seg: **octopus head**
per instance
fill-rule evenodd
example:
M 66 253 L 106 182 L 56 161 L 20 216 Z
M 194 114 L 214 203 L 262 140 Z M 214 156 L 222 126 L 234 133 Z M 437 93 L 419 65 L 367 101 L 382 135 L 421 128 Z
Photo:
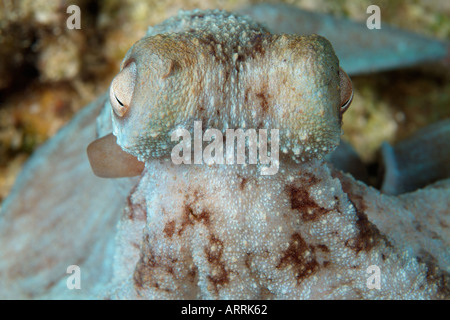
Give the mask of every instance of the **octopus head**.
M 204 125 L 223 131 L 229 128 L 279 128 L 281 150 L 302 161 L 322 157 L 333 150 L 340 142 L 342 115 L 348 109 L 353 96 L 352 85 L 348 76 L 340 67 L 331 45 L 325 38 L 319 36 L 275 35 L 268 33 L 242 36 L 226 39 L 201 33 L 171 33 L 149 36 L 137 42 L 129 51 L 123 61 L 120 72 L 112 81 L 109 94 L 113 127 L 113 135 L 102 138 L 91 144 L 88 151 L 95 174 L 107 177 L 139 175 L 146 161 L 170 156 L 172 148 L 171 133 L 180 128 L 193 130 L 195 120 L 202 119 Z M 104 161 L 106 152 L 119 154 L 114 161 Z

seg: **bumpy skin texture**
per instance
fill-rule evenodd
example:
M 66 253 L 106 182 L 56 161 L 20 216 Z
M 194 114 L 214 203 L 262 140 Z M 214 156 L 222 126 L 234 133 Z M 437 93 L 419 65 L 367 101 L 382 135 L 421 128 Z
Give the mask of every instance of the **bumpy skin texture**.
M 86 107 L 74 120 L 34 154 L 19 177 L 12 193 L 2 205 L 0 216 L 0 298 L 12 299 L 39 298 L 66 299 L 101 298 L 423 298 L 449 298 L 450 246 L 450 180 L 444 180 L 418 191 L 398 196 L 386 196 L 315 159 L 301 164 L 293 163 L 290 151 L 280 159 L 280 170 L 275 176 L 261 176 L 256 166 L 175 166 L 165 157 L 146 160 L 146 168 L 141 177 L 109 180 L 94 177 L 85 154 L 87 144 L 96 138 L 94 117 L 103 108 L 97 120 L 97 136 L 104 136 L 112 132 L 111 107 L 106 95 Z M 66 267 L 74 264 L 80 266 L 82 273 L 82 290 L 68 290 Z M 171 24 L 181 26 L 192 23 L 186 12 L 151 29 L 150 34 L 166 33 Z M 368 290 L 366 269 L 373 264 L 379 265 L 381 273 L 381 290 Z M 142 128 L 149 119 L 137 117 L 123 128 L 123 136 L 133 140 L 134 128 Z M 258 108 L 261 104 L 254 90 L 251 103 Z M 326 123 L 335 123 L 335 112 L 331 111 Z M 268 60 L 274 71 L 280 60 Z M 300 114 L 289 114 L 286 121 Z M 319 133 L 328 128 L 313 128 Z M 150 94 L 142 88 L 140 94 Z
M 168 156 L 174 144 L 170 142 L 170 133 L 179 127 L 193 131 L 194 120 L 202 121 L 204 128 L 215 128 L 221 130 L 231 128 L 280 129 L 280 150 L 300 160 L 321 157 L 339 144 L 340 136 L 340 110 L 339 63 L 330 43 L 321 36 L 273 35 L 257 24 L 245 18 L 221 11 L 184 12 L 149 30 L 147 37 L 137 42 L 127 54 L 123 62 L 123 68 L 135 61 L 137 69 L 137 80 L 129 110 L 123 117 L 113 113 L 114 134 L 122 148 L 142 161 Z
M 128 198 L 128 204 L 119 224 L 113 279 L 106 298 L 191 299 L 292 299 L 395 298 L 399 299 L 448 298 L 448 213 L 432 205 L 438 203 L 448 206 L 449 182 L 437 189 L 412 195 L 407 199 L 386 196 L 327 166 L 320 158 L 338 144 L 340 135 L 338 72 L 338 62 L 326 40 L 316 36 L 308 37 L 271 35 L 250 22 L 223 12 L 182 13 L 149 31 L 149 36 L 136 44 L 127 55 L 123 65 L 136 61 L 138 77 L 127 115 L 120 117 L 112 113 L 115 134 L 121 147 L 146 162 L 146 169 Z M 193 120 L 204 120 L 203 127 L 224 128 L 228 127 L 281 128 L 281 147 L 287 150 L 280 160 L 280 171 L 274 176 L 260 176 L 258 166 L 202 165 L 174 165 L 167 156 L 169 132 L 178 126 L 192 126 Z M 369 289 L 367 267 L 377 265 L 381 272 L 381 290 Z M 427 209 L 426 214 L 407 205 L 420 200 Z M 402 224 L 402 217 L 414 217 L 415 228 Z M 311 159 L 300 164 L 292 159 L 293 154 L 295 159 Z M 428 229 L 440 231 L 430 235 Z M 441 229 L 432 227 L 439 222 Z
M 133 299 L 393 299 L 448 298 L 446 260 L 437 261 L 433 257 L 445 256 L 445 232 L 435 235 L 433 240 L 425 233 L 402 227 L 402 216 L 411 216 L 414 211 L 403 208 L 407 203 L 393 197 L 383 197 L 376 191 L 330 169 L 319 160 L 299 165 L 286 159 L 276 176 L 259 176 L 256 168 L 229 167 L 176 166 L 166 161 L 152 161 L 129 197 L 128 206 L 120 222 L 117 242 L 119 246 L 114 261 L 115 272 L 113 288 L 107 298 Z M 369 289 L 366 284 L 370 275 L 366 271 L 370 265 L 377 265 L 381 271 L 381 290 Z M 427 196 L 434 201 L 449 202 L 444 198 L 450 184 L 436 194 L 428 191 Z M 380 226 L 386 229 L 392 222 L 399 227 L 388 236 L 369 220 L 384 221 Z M 418 213 L 416 224 L 424 227 L 430 224 Z M 443 242 L 433 249 L 426 246 L 434 241 Z M 407 232 L 410 239 L 404 242 L 400 235 Z M 437 219 L 448 224 L 448 214 Z M 441 213 L 429 209 L 427 216 Z M 416 197 L 416 201 L 426 202 L 426 197 Z

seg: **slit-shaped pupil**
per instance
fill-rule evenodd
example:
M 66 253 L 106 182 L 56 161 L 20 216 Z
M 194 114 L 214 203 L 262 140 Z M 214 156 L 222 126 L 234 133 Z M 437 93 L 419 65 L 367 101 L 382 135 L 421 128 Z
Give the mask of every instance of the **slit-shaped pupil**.
M 118 103 L 122 106 L 124 106 L 124 104 L 118 99 L 116 95 L 114 95 Z

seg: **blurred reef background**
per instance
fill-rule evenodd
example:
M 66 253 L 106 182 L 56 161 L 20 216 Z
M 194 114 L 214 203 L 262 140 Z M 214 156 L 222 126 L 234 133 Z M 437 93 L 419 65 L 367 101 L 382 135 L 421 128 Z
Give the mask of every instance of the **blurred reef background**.
M 119 69 L 120 62 L 131 45 L 145 35 L 148 26 L 156 24 L 176 14 L 178 10 L 217 8 L 229 10 L 264 1 L 234 0 L 230 1 L 190 0 L 153 1 L 135 0 L 74 1 L 54 0 L 1 0 L 0 5 L 0 203 L 6 197 L 25 161 L 36 148 L 53 135 L 81 108 L 106 91 L 112 79 Z M 364 162 L 368 164 L 374 161 L 382 141 L 394 142 L 406 137 L 418 129 L 441 119 L 450 117 L 450 60 L 446 60 L 405 69 L 352 77 L 355 93 L 352 105 L 344 117 L 344 139 L 350 142 Z M 380 6 L 382 25 L 387 24 L 448 42 L 450 38 L 450 2 L 446 0 L 424 0 L 420 1 L 402 0 L 387 1 L 345 0 L 335 1 L 295 0 L 286 2 L 305 9 L 347 18 L 364 23 L 369 15 L 365 12 L 368 6 L 374 4 Z M 66 11 L 70 4 L 77 4 L 81 9 L 81 30 L 71 30 L 66 27 L 66 20 L 70 15 Z

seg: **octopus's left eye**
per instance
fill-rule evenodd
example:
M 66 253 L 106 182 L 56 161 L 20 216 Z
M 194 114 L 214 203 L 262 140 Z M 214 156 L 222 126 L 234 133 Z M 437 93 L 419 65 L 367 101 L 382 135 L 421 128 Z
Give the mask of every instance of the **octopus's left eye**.
M 352 83 L 350 79 L 346 73 L 340 68 L 339 72 L 340 80 L 340 95 L 341 99 L 340 108 L 340 113 L 341 115 L 347 110 L 351 103 L 353 98 L 353 94 Z
M 124 104 L 118 99 L 116 95 L 114 95 L 115 99 L 116 99 L 120 106 L 124 107 Z
M 126 114 L 130 106 L 132 99 L 137 76 L 137 70 L 135 62 L 130 62 L 114 79 L 110 87 L 110 100 L 112 107 L 114 111 L 117 116 L 122 117 Z

